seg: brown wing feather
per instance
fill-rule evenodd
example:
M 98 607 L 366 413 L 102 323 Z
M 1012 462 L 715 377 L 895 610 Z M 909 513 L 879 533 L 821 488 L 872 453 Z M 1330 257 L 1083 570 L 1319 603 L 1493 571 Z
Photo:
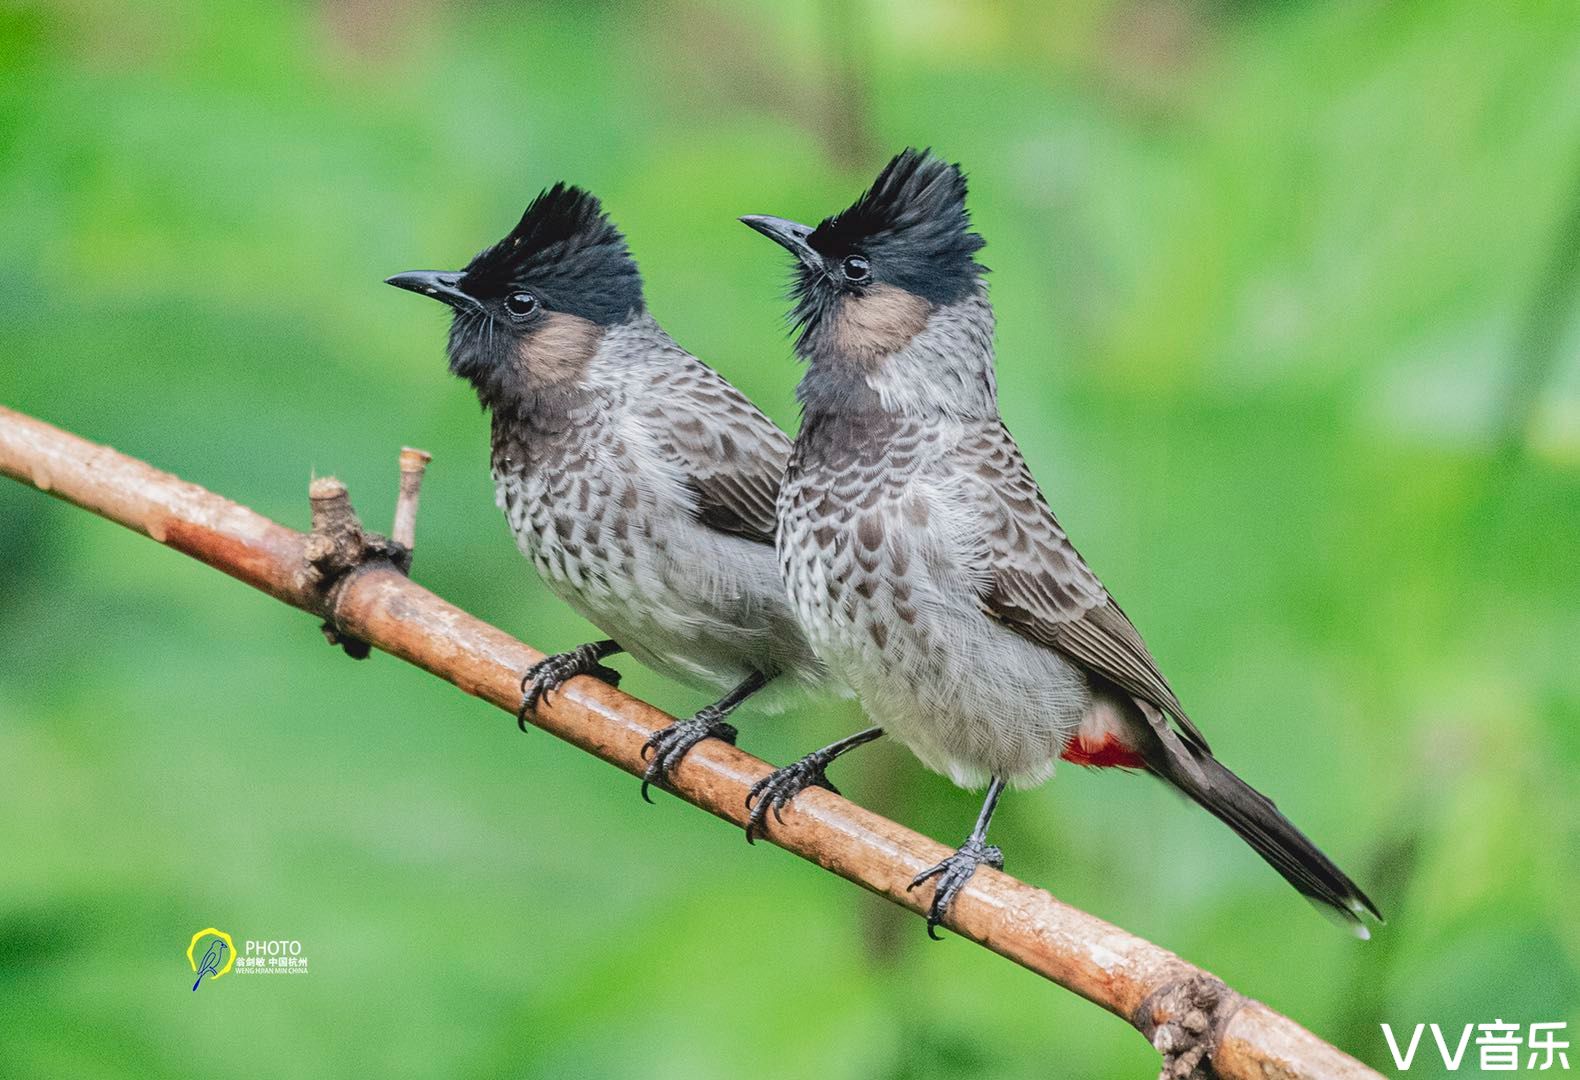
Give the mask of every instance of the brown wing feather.
M 1009 432 L 998 422 L 962 445 L 987 525 L 982 536 L 986 554 L 983 603 L 989 613 L 1028 638 L 1064 653 L 1130 694 L 1167 713 L 1202 750 L 1208 746 L 1155 663 L 1136 629 L 1071 543 L 1045 501 Z
M 776 497 L 790 449 L 790 440 L 736 388 L 700 361 L 688 366 L 644 412 L 657 437 L 658 451 L 680 468 L 696 498 L 698 519 L 713 529 L 771 545 L 774 537 Z

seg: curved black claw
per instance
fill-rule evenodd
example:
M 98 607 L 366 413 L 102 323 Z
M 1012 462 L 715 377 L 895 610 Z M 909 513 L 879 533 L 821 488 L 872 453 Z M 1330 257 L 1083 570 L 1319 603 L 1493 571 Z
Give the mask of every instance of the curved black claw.
M 644 773 L 641 789 L 642 798 L 649 803 L 653 802 L 647 791 L 652 784 L 666 784 L 669 773 L 693 746 L 707 738 L 718 738 L 733 745 L 737 736 L 737 729 L 723 720 L 719 712 L 710 706 L 701 710 L 692 718 L 677 722 L 652 734 L 642 747 L 641 753 L 644 759 L 651 757 Z
M 549 694 L 577 675 L 590 675 L 615 687 L 619 685 L 621 676 L 619 672 L 598 662 L 602 654 L 597 643 L 590 643 L 568 651 L 548 656 L 530 667 L 521 679 L 523 699 L 517 713 L 518 726 L 524 732 L 528 731 L 527 714 L 535 709 L 540 700 L 546 700 Z
M 985 864 L 996 869 L 1002 869 L 1004 865 L 1003 853 L 997 846 L 987 845 L 978 840 L 971 839 L 943 861 L 918 874 L 906 889 L 911 890 L 935 876 L 939 878 L 927 920 L 927 934 L 935 940 L 941 940 L 935 929 L 946 916 L 956 896 L 974 874 L 979 865 Z
M 807 787 L 818 786 L 838 794 L 839 790 L 826 778 L 825 769 L 835 756 L 822 751 L 816 751 L 793 763 L 779 769 L 755 783 L 747 795 L 745 803 L 750 812 L 745 831 L 747 843 L 754 843 L 756 836 L 766 835 L 767 817 L 770 811 L 779 823 L 783 824 L 781 809 Z

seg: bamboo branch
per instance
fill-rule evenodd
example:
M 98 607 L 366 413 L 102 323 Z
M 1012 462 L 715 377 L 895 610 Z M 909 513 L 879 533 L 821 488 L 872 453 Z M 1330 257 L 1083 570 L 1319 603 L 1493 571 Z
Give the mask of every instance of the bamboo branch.
M 342 638 L 366 643 L 430 672 L 514 715 L 520 700 L 520 674 L 544 655 L 409 581 L 399 566 L 410 550 L 364 536 L 339 481 L 319 480 L 312 489 L 315 531 L 304 535 L 170 474 L 0 406 L 0 472 L 131 528 L 322 619 Z M 983 867 L 957 899 L 945 923 L 955 932 L 1086 998 L 1137 1027 L 1164 1054 L 1166 1078 L 1200 1075 L 1208 1061 L 1219 1077 L 1249 1080 L 1381 1078 L 1300 1026 L 1168 952 L 999 871 Z M 897 904 L 922 914 L 928 896 L 906 888 L 913 876 L 949 853 L 949 849 L 819 787 L 798 795 L 766 839 Z M 644 770 L 640 749 L 651 732 L 671 722 L 670 716 L 593 678 L 574 679 L 535 712 L 534 724 L 636 776 Z M 734 746 L 710 739 L 688 754 L 670 781 L 676 795 L 740 827 L 746 822 L 745 794 L 771 767 Z M 410 492 L 413 526 L 416 481 Z

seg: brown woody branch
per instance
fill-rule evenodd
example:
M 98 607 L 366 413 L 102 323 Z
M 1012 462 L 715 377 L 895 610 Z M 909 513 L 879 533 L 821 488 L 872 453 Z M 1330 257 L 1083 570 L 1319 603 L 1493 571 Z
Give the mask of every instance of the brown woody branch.
M 398 566 L 408 561 L 421 463 L 403 453 L 403 516 L 396 516 L 404 547 L 363 534 L 339 481 L 321 479 L 313 484 L 314 533 L 300 533 L 166 472 L 0 406 L 0 472 L 152 537 L 324 621 L 343 640 L 367 643 L 428 671 L 512 714 L 520 703 L 520 673 L 544 655 L 455 607 L 405 577 Z M 1090 1000 L 1134 1025 L 1164 1053 L 1166 1077 L 1197 1075 L 1208 1061 L 1219 1077 L 1265 1080 L 1381 1078 L 1374 1072 L 1289 1020 L 1166 951 L 999 871 L 982 868 L 955 902 L 946 923 L 956 932 Z M 949 853 L 944 846 L 817 787 L 798 795 L 767 839 L 905 908 L 922 913 L 928 896 L 905 888 L 914 875 Z M 644 768 L 639 751 L 650 733 L 670 722 L 671 717 L 596 680 L 578 677 L 536 711 L 537 726 L 637 776 Z M 690 752 L 672 777 L 675 794 L 722 818 L 744 826 L 746 791 L 771 768 L 738 748 L 711 739 Z

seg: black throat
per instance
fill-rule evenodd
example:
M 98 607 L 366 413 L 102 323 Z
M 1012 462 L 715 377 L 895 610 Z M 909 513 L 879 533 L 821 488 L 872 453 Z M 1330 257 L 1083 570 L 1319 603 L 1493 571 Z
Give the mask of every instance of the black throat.
M 565 458 L 570 465 L 582 457 L 577 448 L 581 439 L 590 435 L 597 408 L 590 391 L 555 389 L 520 399 L 508 410 L 491 409 L 491 467 L 499 475 L 526 475 Z

